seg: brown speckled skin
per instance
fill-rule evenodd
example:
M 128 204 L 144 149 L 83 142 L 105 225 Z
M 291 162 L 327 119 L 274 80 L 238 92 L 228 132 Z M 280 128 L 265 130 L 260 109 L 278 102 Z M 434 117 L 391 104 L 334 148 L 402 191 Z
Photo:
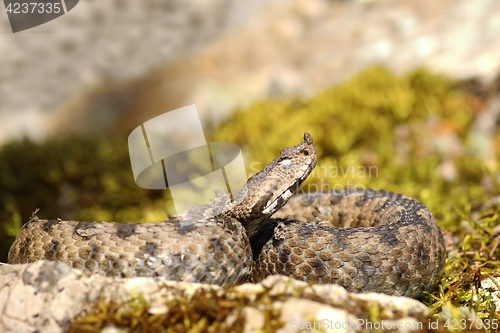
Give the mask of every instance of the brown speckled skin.
M 52 220 L 40 220 L 35 216 L 23 226 L 9 252 L 9 263 L 27 263 L 42 259 L 62 261 L 91 273 L 122 277 L 141 276 L 162 276 L 175 281 L 202 282 L 227 286 L 244 281 L 251 276 L 256 282 L 271 274 L 283 274 L 314 283 L 337 283 L 354 292 L 373 291 L 418 298 L 437 283 L 445 265 L 445 249 L 443 237 L 432 214 L 422 203 L 402 195 L 380 190 L 350 190 L 293 196 L 284 207 L 291 194 L 308 176 L 316 164 L 316 153 L 311 136 L 305 132 L 304 142 L 294 147 L 285 147 L 277 158 L 257 174 L 248 180 L 243 190 L 231 201 L 225 196 L 210 204 L 194 208 L 183 215 L 164 222 L 129 224 Z M 193 224 L 181 227 L 178 219 L 182 217 L 192 220 Z
M 255 264 L 253 280 L 258 281 L 271 274 L 282 274 L 313 283 L 337 283 L 354 292 L 367 292 L 372 291 L 418 298 L 437 283 L 444 267 L 446 254 L 443 236 L 433 216 L 423 204 L 414 199 L 386 191 L 366 189 L 357 191 L 349 190 L 326 193 L 306 194 L 294 197 L 279 211 L 273 216 L 286 219 L 277 219 L 272 222 L 277 226 L 272 237 L 263 247 Z M 294 219 L 310 222 L 309 224 L 295 221 Z
M 9 263 L 29 263 L 40 259 L 55 260 L 67 263 L 73 267 L 102 275 L 124 277 L 142 276 L 147 277 L 163 276 L 170 280 L 178 281 L 211 283 L 221 285 L 232 285 L 246 279 L 252 267 L 251 249 L 243 227 L 236 219 L 223 217 L 182 227 L 176 221 L 133 224 L 84 222 L 80 221 L 40 220 L 35 217 L 23 227 L 9 253 Z

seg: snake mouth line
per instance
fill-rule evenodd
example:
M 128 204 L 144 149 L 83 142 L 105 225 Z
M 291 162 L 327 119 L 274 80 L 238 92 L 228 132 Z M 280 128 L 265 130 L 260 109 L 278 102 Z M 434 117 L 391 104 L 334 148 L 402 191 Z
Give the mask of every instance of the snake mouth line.
M 298 190 L 301 185 L 312 171 L 316 164 L 316 160 L 310 164 L 297 181 L 289 187 L 280 195 L 274 200 L 267 205 L 263 211 L 263 214 L 270 215 L 276 212 L 280 208 L 285 205 L 292 195 Z

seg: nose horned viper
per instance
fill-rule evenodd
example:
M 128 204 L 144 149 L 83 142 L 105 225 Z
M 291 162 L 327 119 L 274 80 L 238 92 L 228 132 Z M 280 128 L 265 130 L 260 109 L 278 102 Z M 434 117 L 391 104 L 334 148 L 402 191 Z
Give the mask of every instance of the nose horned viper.
M 121 277 L 162 276 L 170 280 L 230 285 L 246 281 L 258 281 L 271 274 L 280 274 L 315 283 L 336 283 L 353 292 L 373 291 L 418 298 L 437 283 L 445 265 L 445 247 L 442 234 L 431 212 L 419 201 L 400 194 L 379 190 L 344 189 L 340 191 L 292 195 L 316 166 L 316 151 L 311 136 L 305 132 L 303 142 L 293 147 L 285 147 L 277 158 L 250 179 L 232 201 L 228 196 L 219 197 L 207 205 L 196 207 L 182 214 L 183 224 L 178 216 L 164 222 L 138 223 L 119 223 L 52 220 L 43 220 L 34 216 L 21 229 L 9 252 L 8 263 L 29 263 L 42 259 L 60 261 L 92 273 Z

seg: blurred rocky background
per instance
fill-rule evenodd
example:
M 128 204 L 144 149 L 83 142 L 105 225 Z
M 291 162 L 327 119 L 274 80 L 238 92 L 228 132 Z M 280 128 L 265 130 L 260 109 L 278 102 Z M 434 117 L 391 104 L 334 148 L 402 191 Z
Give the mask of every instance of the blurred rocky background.
M 350 77 L 373 64 L 383 65 L 398 73 L 406 73 L 419 66 L 456 78 L 479 78 L 481 82 L 490 82 L 496 75 L 500 62 L 500 2 L 493 0 L 446 0 L 434 1 L 394 0 L 373 1 L 287 0 L 197 0 L 181 1 L 83 0 L 71 12 L 51 22 L 16 34 L 11 34 L 5 11 L 0 14 L 0 102 L 0 142 L 25 136 L 36 139 L 67 133 L 97 131 L 107 133 L 131 128 L 151 117 L 179 107 L 194 103 L 207 123 L 220 122 L 234 109 L 263 99 L 290 96 L 306 97 Z
M 369 1 L 313 0 L 82 0 L 71 12 L 36 28 L 12 34 L 5 12 L 0 11 L 0 241 L 0 261 L 5 262 L 8 249 L 19 229 L 37 207 L 41 218 L 131 222 L 163 220 L 173 209 L 169 192 L 140 189 L 134 182 L 126 139 L 131 130 L 152 117 L 194 103 L 202 119 L 207 141 L 231 141 L 242 147 L 249 174 L 255 172 L 251 163 L 267 164 L 282 147 L 299 144 L 304 131 L 310 131 L 318 151 L 318 167 L 305 185 L 306 191 L 358 185 L 389 190 L 416 197 L 431 209 L 444 232 L 450 256 L 439 289 L 427 300 L 430 310 L 438 313 L 444 304 L 472 309 L 482 318 L 495 319 L 485 291 L 473 289 L 479 269 L 491 275 L 498 271 L 500 206 L 500 135 L 498 129 L 500 114 L 500 2 L 496 0 L 373 0 Z M 371 172 L 358 174 L 359 167 Z

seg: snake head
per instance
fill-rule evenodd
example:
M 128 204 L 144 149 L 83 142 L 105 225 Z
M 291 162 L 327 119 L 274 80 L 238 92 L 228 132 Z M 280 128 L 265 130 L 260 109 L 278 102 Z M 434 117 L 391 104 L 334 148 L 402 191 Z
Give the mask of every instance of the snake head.
M 235 197 L 233 207 L 225 214 L 236 218 L 246 226 L 245 221 L 253 224 L 257 220 L 270 216 L 280 209 L 297 190 L 303 182 L 313 170 L 316 164 L 316 151 L 311 137 L 307 131 L 304 135 L 304 141 L 298 145 L 293 147 L 286 147 L 280 152 L 279 156 L 269 163 L 266 167 L 249 179 L 241 191 Z
M 269 168 L 270 171 L 264 181 L 272 189 L 269 193 L 267 203 L 264 208 L 263 213 L 268 216 L 273 214 L 288 202 L 289 198 L 296 192 L 315 167 L 317 159 L 316 152 L 312 139 L 308 132 L 304 132 L 304 142 L 294 147 L 285 147 L 281 152 L 279 156 L 264 169 Z

